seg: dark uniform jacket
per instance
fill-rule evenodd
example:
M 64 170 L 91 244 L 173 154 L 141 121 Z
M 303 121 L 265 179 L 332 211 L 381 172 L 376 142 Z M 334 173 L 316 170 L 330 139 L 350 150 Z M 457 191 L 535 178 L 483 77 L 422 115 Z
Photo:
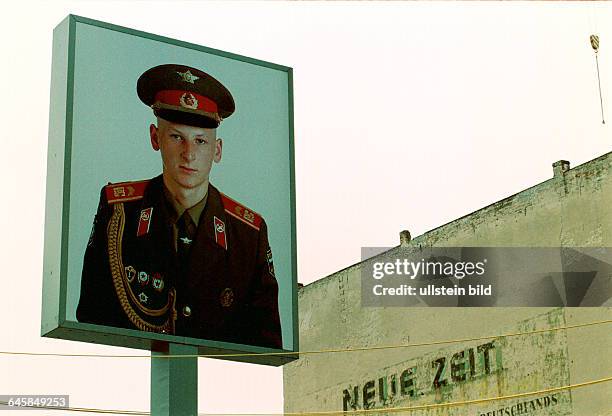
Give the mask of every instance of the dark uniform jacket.
M 278 348 L 282 347 L 281 333 L 278 308 L 278 287 L 276 282 L 265 222 L 262 217 L 221 193 L 209 184 L 206 206 L 200 217 L 197 233 L 191 244 L 188 261 L 180 264 L 175 248 L 172 225 L 168 220 L 171 209 L 164 196 L 162 176 L 150 180 L 110 185 L 103 188 L 91 236 L 85 253 L 77 318 L 81 322 L 105 325 L 212 340 Z

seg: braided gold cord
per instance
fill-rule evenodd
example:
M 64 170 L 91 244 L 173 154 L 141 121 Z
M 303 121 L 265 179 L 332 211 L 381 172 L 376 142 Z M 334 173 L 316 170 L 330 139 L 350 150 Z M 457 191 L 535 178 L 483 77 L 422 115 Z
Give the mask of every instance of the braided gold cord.
M 135 304 L 139 305 L 129 285 L 123 264 L 121 251 L 122 239 L 125 223 L 125 219 L 123 203 L 114 204 L 113 214 L 109 222 L 107 230 L 108 244 L 108 257 L 114 286 L 121 306 L 130 321 L 139 329 L 147 332 L 174 333 L 174 320 L 176 319 L 175 302 L 175 293 L 174 288 L 170 290 L 168 296 L 168 302 L 166 306 L 159 310 L 152 310 L 143 307 L 143 311 L 151 316 L 160 316 L 166 313 L 171 306 L 173 306 L 168 318 L 164 324 L 160 325 L 155 325 L 145 321 L 134 310 L 129 302 L 128 293 Z M 126 284 L 128 288 L 128 292 L 126 293 Z

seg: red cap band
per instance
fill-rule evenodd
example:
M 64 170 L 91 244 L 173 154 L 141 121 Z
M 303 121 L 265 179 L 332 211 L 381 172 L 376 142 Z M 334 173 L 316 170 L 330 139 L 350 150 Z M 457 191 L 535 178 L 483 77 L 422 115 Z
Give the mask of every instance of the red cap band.
M 216 103 L 207 97 L 189 91 L 179 90 L 163 90 L 156 93 L 155 97 L 155 101 L 163 104 L 182 107 L 187 109 L 200 110 L 211 113 L 218 113 L 218 108 Z

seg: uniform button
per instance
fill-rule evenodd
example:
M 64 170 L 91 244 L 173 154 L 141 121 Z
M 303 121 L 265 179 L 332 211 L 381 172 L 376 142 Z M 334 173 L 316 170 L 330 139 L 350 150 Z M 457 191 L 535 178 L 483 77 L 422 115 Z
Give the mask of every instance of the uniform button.
M 191 308 L 188 306 L 184 306 L 182 311 L 184 316 L 187 317 L 189 317 L 191 314 Z

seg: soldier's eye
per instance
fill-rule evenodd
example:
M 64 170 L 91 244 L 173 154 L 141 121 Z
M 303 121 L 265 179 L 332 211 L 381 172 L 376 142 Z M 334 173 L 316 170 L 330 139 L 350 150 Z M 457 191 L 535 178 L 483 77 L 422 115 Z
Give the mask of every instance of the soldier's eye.
M 203 139 L 199 138 L 195 140 L 196 144 L 204 144 L 208 143 L 206 139 Z
M 178 141 L 179 141 L 183 138 L 179 135 L 177 134 L 171 134 L 170 136 L 173 140 Z

